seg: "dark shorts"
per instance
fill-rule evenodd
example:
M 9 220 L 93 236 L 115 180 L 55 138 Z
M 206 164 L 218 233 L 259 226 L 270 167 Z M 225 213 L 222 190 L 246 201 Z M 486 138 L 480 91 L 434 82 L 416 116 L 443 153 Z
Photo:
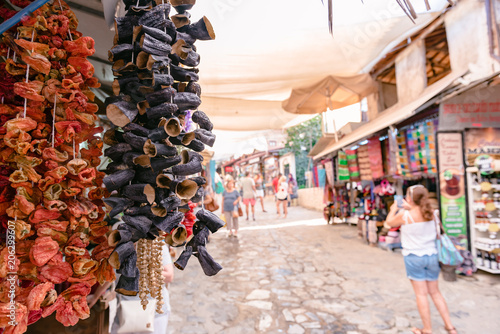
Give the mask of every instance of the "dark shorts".
M 404 261 L 406 269 L 407 276 L 410 280 L 419 281 L 434 281 L 438 280 L 440 269 L 438 258 L 437 254 L 429 255 L 419 256 L 412 254 L 408 254 L 410 255 L 404 256 Z

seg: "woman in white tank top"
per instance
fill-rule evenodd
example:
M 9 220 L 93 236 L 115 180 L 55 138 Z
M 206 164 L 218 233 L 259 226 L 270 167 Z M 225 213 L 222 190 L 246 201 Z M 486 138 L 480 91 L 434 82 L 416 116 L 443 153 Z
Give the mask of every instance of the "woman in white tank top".
M 444 322 L 446 331 L 450 334 L 458 334 L 452 324 L 446 302 L 438 287 L 438 278 L 440 270 L 436 245 L 437 228 L 433 216 L 433 212 L 429 202 L 427 189 L 421 185 L 409 187 L 404 204 L 404 208 L 398 208 L 396 202 L 392 206 L 385 222 L 392 227 L 400 227 L 404 259 L 407 275 L 411 282 L 416 296 L 417 305 L 423 324 L 423 329 L 412 328 L 413 334 L 432 334 L 432 328 L 428 295 L 430 295 Z

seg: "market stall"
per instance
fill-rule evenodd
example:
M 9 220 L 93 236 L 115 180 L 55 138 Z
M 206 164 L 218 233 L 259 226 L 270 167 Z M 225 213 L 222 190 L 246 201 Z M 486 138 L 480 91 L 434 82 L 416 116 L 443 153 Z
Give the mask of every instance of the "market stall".
M 436 107 L 433 110 L 409 119 L 397 127 L 379 132 L 347 147 L 337 152 L 335 157 L 321 160 L 317 163 L 326 170 L 325 202 L 330 203 L 327 207 L 334 222 L 342 222 L 358 225 L 359 236 L 369 244 L 390 248 L 396 248 L 401 246 L 398 229 L 389 229 L 384 227 L 385 218 L 396 194 L 404 195 L 408 187 L 417 184 L 425 185 L 436 203 L 437 179 L 437 164 L 435 144 L 437 126 Z
M 440 191 L 441 215 L 444 227 L 449 235 L 456 239 L 458 244 L 465 250 L 469 249 L 476 260 L 477 268 L 495 274 L 500 274 L 499 258 L 500 250 L 500 237 L 499 233 L 500 219 L 500 142 L 500 120 L 496 115 L 500 102 L 499 96 L 500 86 L 487 83 L 444 101 L 440 107 L 440 123 L 438 136 Z

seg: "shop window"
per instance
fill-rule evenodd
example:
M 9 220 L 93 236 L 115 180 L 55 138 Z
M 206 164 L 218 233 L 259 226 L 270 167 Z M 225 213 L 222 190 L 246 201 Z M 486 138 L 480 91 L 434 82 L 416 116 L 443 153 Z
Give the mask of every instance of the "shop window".
M 445 25 L 443 23 L 433 31 L 425 37 L 426 59 L 427 84 L 428 86 L 438 81 L 448 75 L 451 71 L 450 59 L 447 38 Z

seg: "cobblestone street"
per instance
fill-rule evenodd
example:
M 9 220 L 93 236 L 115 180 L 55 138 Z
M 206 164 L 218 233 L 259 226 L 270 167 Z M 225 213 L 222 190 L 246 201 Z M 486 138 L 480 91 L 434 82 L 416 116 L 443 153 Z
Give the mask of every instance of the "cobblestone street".
M 347 334 L 362 333 L 410 333 L 411 326 L 421 326 L 410 283 L 405 275 L 402 255 L 397 251 L 393 253 L 368 246 L 358 239 L 356 227 L 344 225 L 326 225 L 320 213 L 292 206 L 287 220 L 277 220 L 273 202 L 266 202 L 268 213 L 263 213 L 257 208 L 257 222 L 240 220 L 240 238 L 228 238 L 224 229 L 212 236 L 208 247 L 211 254 L 224 268 L 216 277 L 205 277 L 196 259 L 192 258 L 184 272 L 176 270 L 174 282 L 170 288 L 172 311 L 169 324 L 169 333 L 306 333 L 316 334 L 325 333 Z M 460 277 L 457 282 L 450 283 L 440 280 L 440 287 L 448 303 L 454 324 L 460 334 L 490 334 L 499 333 L 500 323 L 500 278 L 480 273 L 471 278 Z M 445 333 L 442 322 L 436 310 L 432 307 L 434 333 Z

